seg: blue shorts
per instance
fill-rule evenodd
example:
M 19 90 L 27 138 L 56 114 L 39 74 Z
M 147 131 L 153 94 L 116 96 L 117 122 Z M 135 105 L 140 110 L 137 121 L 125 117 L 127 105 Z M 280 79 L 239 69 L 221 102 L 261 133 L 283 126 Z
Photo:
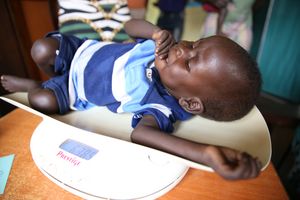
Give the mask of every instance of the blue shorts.
M 52 90 L 56 97 L 59 108 L 59 114 L 63 114 L 69 111 L 69 101 L 68 86 L 69 72 L 72 60 L 77 50 L 86 39 L 80 39 L 74 36 L 68 36 L 61 34 L 57 32 L 51 32 L 46 35 L 46 37 L 52 37 L 58 39 L 60 42 L 59 48 L 59 52 L 55 60 L 54 70 L 58 75 L 50 79 L 42 84 L 43 88 Z

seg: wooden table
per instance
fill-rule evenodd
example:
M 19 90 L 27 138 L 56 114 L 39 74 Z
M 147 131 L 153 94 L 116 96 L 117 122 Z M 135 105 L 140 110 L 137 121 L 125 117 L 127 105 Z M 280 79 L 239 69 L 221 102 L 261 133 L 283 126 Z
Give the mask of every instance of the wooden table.
M 21 109 L 16 109 L 0 119 L 0 156 L 15 154 L 15 158 L 13 164 L 8 180 L 4 194 L 0 196 L 0 199 L 8 200 L 12 199 L 33 200 L 31 199 L 68 200 L 75 200 L 80 198 L 64 190 L 52 182 L 39 171 L 32 159 L 29 147 L 31 136 L 36 126 L 43 120 L 39 117 Z M 234 181 L 226 181 L 219 177 L 217 174 L 200 170 L 190 169 L 184 178 L 176 187 L 166 194 L 158 199 L 162 200 L 179 200 L 220 199 L 224 200 L 228 199 L 232 200 L 236 199 L 240 200 L 244 199 L 263 200 L 284 200 L 289 198 L 272 164 L 270 164 L 265 171 L 264 170 L 258 178 L 252 180 Z

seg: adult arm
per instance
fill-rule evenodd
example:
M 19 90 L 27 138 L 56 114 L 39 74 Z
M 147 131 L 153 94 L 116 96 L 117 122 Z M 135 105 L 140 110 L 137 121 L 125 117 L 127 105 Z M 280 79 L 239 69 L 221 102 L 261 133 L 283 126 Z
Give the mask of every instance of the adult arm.
M 227 7 L 228 3 L 232 2 L 232 0 L 197 0 L 202 3 L 206 3 L 212 5 L 217 8 L 218 8 L 219 12 L 218 13 L 217 25 L 216 32 L 217 35 L 221 35 L 226 36 L 222 31 L 222 27 L 226 16 L 228 11 L 227 12 Z
M 150 114 L 143 117 L 134 130 L 131 135 L 131 140 L 136 143 L 140 144 L 166 152 L 186 159 L 212 167 L 214 171 L 224 178 L 229 180 L 255 178 L 259 175 L 261 164 L 256 158 L 252 158 L 249 154 L 224 147 L 217 146 L 198 143 L 177 137 L 173 135 L 167 134 L 159 130 L 156 120 Z
M 226 16 L 228 11 L 226 7 L 225 8 L 221 8 L 219 11 L 218 17 L 217 24 L 216 34 L 219 35 L 226 36 L 222 31 L 222 27 Z
M 203 3 L 207 3 L 211 4 L 220 9 L 223 8 L 225 8 L 229 2 L 233 1 L 231 0 L 196 0 L 199 2 Z

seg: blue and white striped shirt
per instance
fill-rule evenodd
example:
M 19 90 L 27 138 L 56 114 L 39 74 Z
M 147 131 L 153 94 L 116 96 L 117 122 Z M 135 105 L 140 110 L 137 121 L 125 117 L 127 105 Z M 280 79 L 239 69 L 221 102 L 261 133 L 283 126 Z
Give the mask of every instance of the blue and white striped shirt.
M 77 50 L 72 60 L 69 76 L 69 83 L 68 87 L 70 108 L 74 110 L 83 110 L 95 106 L 106 106 L 110 110 L 117 113 L 128 112 L 134 113 L 132 126 L 135 127 L 143 115 L 150 115 L 154 116 L 162 131 L 169 132 L 173 132 L 173 123 L 177 120 L 183 120 L 188 119 L 191 115 L 182 109 L 175 98 L 167 93 L 160 81 L 159 75 L 153 64 L 155 57 L 154 51 L 155 49 L 155 43 L 151 40 L 146 40 L 136 43 L 126 43 L 128 44 L 102 42 L 91 40 L 86 40 Z

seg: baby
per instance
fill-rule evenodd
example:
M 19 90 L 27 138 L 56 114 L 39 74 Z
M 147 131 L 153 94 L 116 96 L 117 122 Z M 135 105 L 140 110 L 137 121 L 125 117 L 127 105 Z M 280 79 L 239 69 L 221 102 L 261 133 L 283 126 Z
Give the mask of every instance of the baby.
M 185 120 L 194 115 L 198 115 L 211 119 L 222 121 L 229 121 L 241 118 L 251 110 L 260 92 L 261 78 L 256 64 L 245 50 L 231 40 L 221 36 L 214 36 L 193 42 L 182 41 L 176 44 L 173 37 L 166 31 L 143 20 L 130 20 L 125 25 L 126 33 L 135 38 L 147 38 L 133 43 L 121 44 L 102 42 L 91 40 L 83 40 L 70 36 L 52 33 L 45 38 L 35 41 L 31 53 L 34 61 L 51 79 L 41 84 L 40 82 L 6 75 L 1 76 L 1 82 L 4 88 L 11 92 L 20 91 L 28 91 L 28 97 L 30 105 L 37 110 L 46 113 L 65 113 L 71 110 L 83 110 L 95 106 L 105 106 L 113 112 L 130 112 L 134 113 L 132 121 L 133 131 L 131 135 L 131 141 L 160 150 L 212 167 L 220 175 L 226 179 L 244 179 L 256 177 L 260 173 L 261 163 L 246 153 L 223 147 L 198 143 L 173 136 L 172 134 L 165 134 L 173 131 L 173 123 L 178 120 Z

